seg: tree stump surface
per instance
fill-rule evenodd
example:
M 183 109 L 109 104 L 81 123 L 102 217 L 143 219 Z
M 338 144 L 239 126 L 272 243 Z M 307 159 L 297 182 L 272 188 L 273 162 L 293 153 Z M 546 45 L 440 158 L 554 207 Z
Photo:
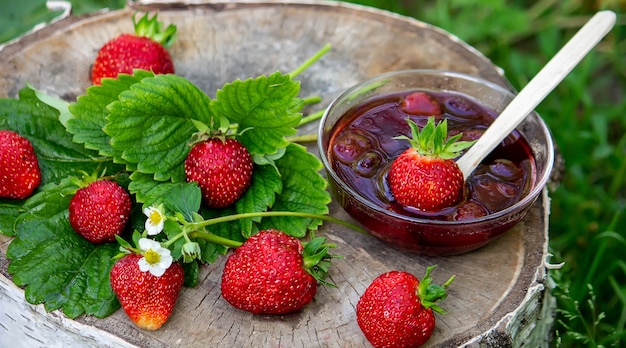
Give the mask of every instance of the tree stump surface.
M 383 244 L 374 237 L 363 235 L 336 224 L 325 223 L 318 233 L 337 245 L 335 252 L 345 257 L 334 262 L 329 275 L 338 288 L 321 286 L 313 302 L 300 312 L 283 316 L 253 315 L 230 306 L 220 297 L 220 279 L 225 257 L 201 269 L 201 281 L 198 287 L 183 289 L 173 314 L 161 329 L 151 332 L 136 328 L 121 309 L 105 319 L 83 316 L 71 321 L 58 311 L 46 313 L 42 306 L 25 303 L 23 290 L 13 284 L 7 270 L 6 250 L 12 238 L 0 235 L 0 346 L 25 347 L 215 347 L 370 347 L 356 324 L 355 307 L 359 297 L 375 277 L 389 270 L 404 270 L 421 277 L 429 265 L 439 265 L 432 276 L 440 284 L 453 274 L 457 276 L 443 305 L 449 314 L 437 317 L 436 329 L 425 347 L 478 346 L 547 346 L 554 302 L 549 293 L 549 280 L 544 262 L 547 256 L 549 199 L 545 191 L 521 223 L 494 242 L 478 250 L 460 256 L 430 257 L 402 252 Z M 477 51 L 445 31 L 414 19 L 379 10 L 344 3 L 312 1 L 280 1 L 260 2 L 198 1 L 191 3 L 144 3 L 121 10 L 62 19 L 0 49 L 0 97 L 14 97 L 27 83 L 49 94 L 73 101 L 90 85 L 90 68 L 99 48 L 115 35 L 132 30 L 131 16 L 137 10 L 158 10 L 160 21 L 177 24 L 179 36 L 170 51 L 178 74 L 188 79 L 212 97 L 223 84 L 277 71 L 290 72 L 327 43 L 332 44 L 332 50 L 297 78 L 302 81 L 301 96 L 320 95 L 323 103 L 306 108 L 305 113 L 320 110 L 347 88 L 374 75 L 393 70 L 428 68 L 452 70 L 479 76 L 504 86 L 508 84 L 501 71 Z M 334 201 L 330 207 L 331 215 L 344 220 L 353 221 Z M 317 123 L 303 128 L 302 132 L 315 133 Z M 317 154 L 312 143 L 308 149 Z

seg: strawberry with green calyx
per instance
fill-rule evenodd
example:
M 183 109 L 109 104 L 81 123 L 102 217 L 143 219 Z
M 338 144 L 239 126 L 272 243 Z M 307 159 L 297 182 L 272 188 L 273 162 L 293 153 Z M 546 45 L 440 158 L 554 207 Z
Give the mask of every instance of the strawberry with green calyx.
M 99 51 L 92 68 L 92 82 L 96 85 L 100 85 L 103 78 L 117 78 L 119 73 L 131 74 L 134 69 L 139 69 L 151 71 L 156 74 L 174 73 L 174 64 L 167 50 L 173 43 L 176 37 L 177 26 L 171 25 L 163 30 L 163 23 L 157 20 L 156 13 L 151 19 L 147 13 L 137 22 L 133 14 L 133 22 L 135 30 L 135 34 L 124 33 L 106 43 Z
M 445 311 L 436 303 L 447 298 L 446 288 L 451 284 L 455 277 L 451 277 L 442 285 L 432 284 L 430 273 L 435 266 L 429 266 L 421 282 L 412 274 L 401 271 L 392 271 L 379 275 L 367 288 L 357 303 L 356 311 L 357 323 L 368 341 L 376 348 L 381 347 L 418 347 L 424 344 L 431 336 L 435 326 L 435 317 L 433 312 L 445 315 Z
M 248 239 L 228 257 L 223 271 L 221 289 L 223 298 L 235 307 L 256 314 L 286 314 L 299 310 L 312 301 L 316 293 L 318 282 L 330 284 L 323 280 L 328 271 L 329 259 L 337 256 L 327 253 L 331 245 L 325 244 L 325 238 L 314 238 L 310 241 L 302 244 L 299 239 L 289 236 L 279 230 L 270 229 L 259 232 Z
M 23 199 L 30 197 L 41 182 L 41 173 L 37 157 L 30 141 L 13 131 L 7 130 L 0 130 L 0 198 Z
M 127 191 L 114 181 L 87 175 L 83 180 L 76 179 L 75 182 L 79 188 L 71 199 L 69 205 L 69 220 L 70 224 L 75 231 L 86 239 L 93 243 L 99 243 L 115 241 L 115 237 L 122 233 L 130 217 L 131 209 L 132 205 L 130 197 Z
M 158 242 L 145 238 L 137 239 L 138 248 L 131 247 L 130 244 L 118 237 L 118 240 L 126 252 L 113 266 L 110 273 L 110 281 L 111 287 L 121 304 L 124 311 L 133 322 L 139 327 L 146 330 L 157 330 L 166 322 L 172 313 L 184 281 L 184 272 L 180 263 L 174 262 L 168 249 L 161 246 Z
M 414 207 L 423 211 L 437 211 L 455 204 L 461 199 L 464 185 L 463 174 L 454 159 L 464 150 L 472 145 L 475 141 L 459 141 L 463 134 L 460 133 L 447 139 L 447 119 L 435 125 L 434 117 L 429 117 L 428 121 L 421 131 L 413 120 L 407 119 L 412 134 L 411 138 L 404 136 L 399 136 L 395 139 L 404 139 L 410 141 L 411 147 L 403 152 L 392 163 L 388 176 L 388 180 L 391 192 L 395 200 L 402 205 Z
M 198 121 L 193 124 L 200 130 L 193 135 L 191 143 L 192 147 L 185 161 L 185 174 L 188 182 L 196 182 L 201 190 L 204 202 L 209 208 L 225 208 L 236 202 L 246 191 L 251 184 L 254 161 L 252 157 L 244 145 L 235 138 L 237 134 L 228 133 L 234 128 L 225 117 L 220 117 L 216 124 L 206 125 Z
M 185 161 L 185 173 L 188 182 L 197 182 L 202 192 L 204 203 L 211 208 L 223 208 L 231 205 L 241 198 L 251 184 L 253 168 L 253 161 L 252 157 L 245 147 L 238 141 L 232 138 L 222 139 L 216 137 L 194 144 Z

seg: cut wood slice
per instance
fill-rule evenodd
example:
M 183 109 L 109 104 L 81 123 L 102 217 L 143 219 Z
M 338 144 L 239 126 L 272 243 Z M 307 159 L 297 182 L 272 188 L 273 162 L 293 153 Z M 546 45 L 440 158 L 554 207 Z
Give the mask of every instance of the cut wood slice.
M 443 305 L 449 314 L 439 317 L 433 337 L 427 342 L 426 347 L 473 346 L 547 346 L 554 302 L 549 293 L 549 280 L 544 263 L 547 255 L 549 199 L 545 191 L 521 223 L 494 242 L 469 254 L 447 257 L 427 257 L 398 251 L 369 236 L 363 235 L 338 225 L 326 223 L 318 233 L 337 245 L 335 252 L 345 257 L 333 263 L 329 276 L 338 288 L 321 287 L 312 303 L 299 313 L 283 316 L 256 316 L 233 308 L 220 297 L 220 279 L 225 257 L 202 269 L 198 288 L 185 288 L 169 321 L 160 330 L 149 332 L 135 328 L 121 309 L 108 318 L 80 317 L 72 321 L 56 311 L 47 314 L 42 305 L 32 305 L 25 302 L 23 290 L 12 284 L 5 252 L 12 238 L 0 236 L 0 346 L 191 347 L 369 347 L 356 323 L 355 307 L 360 295 L 377 275 L 393 269 L 409 271 L 420 277 L 429 265 L 438 264 L 433 280 L 440 284 L 453 274 L 457 276 Z M 160 20 L 178 25 L 179 36 L 171 51 L 178 74 L 188 79 L 211 96 L 225 83 L 277 71 L 289 72 L 329 42 L 333 49 L 297 78 L 302 81 L 301 96 L 320 95 L 323 99 L 321 104 L 310 106 L 305 112 L 320 110 L 347 88 L 375 75 L 392 70 L 423 68 L 446 69 L 475 75 L 508 87 L 499 69 L 477 51 L 444 31 L 417 20 L 370 8 L 336 2 L 301 1 L 259 2 L 195 2 L 191 4 L 177 3 L 134 5 L 143 10 L 158 10 Z M 0 50 L 0 96 L 13 98 L 27 83 L 49 94 L 73 102 L 90 84 L 90 66 L 100 46 L 113 37 L 132 30 L 131 17 L 136 8 L 126 9 L 81 17 L 69 17 L 28 35 Z M 353 221 L 334 201 L 329 208 L 336 218 Z M 306 125 L 303 132 L 315 133 L 316 124 Z M 308 148 L 315 153 L 315 145 Z

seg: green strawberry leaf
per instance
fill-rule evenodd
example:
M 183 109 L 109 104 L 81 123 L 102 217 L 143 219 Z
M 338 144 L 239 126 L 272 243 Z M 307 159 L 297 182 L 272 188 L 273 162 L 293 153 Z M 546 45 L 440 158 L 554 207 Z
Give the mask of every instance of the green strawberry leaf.
M 68 177 L 56 183 L 51 183 L 42 187 L 41 191 L 26 200 L 22 208 L 23 214 L 19 215 L 17 220 L 18 224 L 20 221 L 38 219 L 43 220 L 48 219 L 56 215 L 61 214 L 66 210 L 73 195 L 78 188 L 72 177 Z
M 216 99 L 212 104 L 213 109 L 219 114 L 224 116 L 233 123 L 237 123 L 240 130 L 246 130 L 237 138 L 248 150 L 254 158 L 275 154 L 290 143 L 284 137 L 297 133 L 295 127 L 299 124 L 301 117 L 300 111 L 304 105 L 302 99 L 297 98 L 300 90 L 300 81 L 292 80 L 289 74 L 283 74 L 276 72 L 268 76 L 262 76 L 244 81 L 238 80 L 223 86 L 216 94 Z
M 68 120 L 73 117 L 69 110 L 69 103 L 64 100 L 48 95 L 41 91 L 34 89 L 35 96 L 42 102 L 55 109 L 59 112 L 58 118 L 60 123 L 65 127 Z
M 280 160 L 276 161 L 276 165 L 280 171 L 283 182 L 283 188 L 281 194 L 276 197 L 276 201 L 272 207 L 272 211 L 287 211 L 317 214 L 328 214 L 328 204 L 332 201 L 327 189 L 327 182 L 321 175 L 319 171 L 323 168 L 321 161 L 315 156 L 307 151 L 305 147 L 293 143 L 288 146 L 285 154 Z M 261 225 L 262 229 L 275 228 L 300 239 L 306 235 L 307 230 L 316 230 L 322 223 L 320 219 L 275 217 L 267 217 L 262 220 Z
M 175 75 L 155 75 L 132 85 L 130 89 L 121 93 L 118 100 L 108 106 L 109 114 L 107 118 L 108 122 L 104 127 L 105 133 L 111 136 L 111 145 L 116 152 L 121 152 L 121 156 L 116 155 L 116 160 L 135 164 L 138 171 L 154 175 L 155 179 L 161 181 L 171 180 L 177 182 L 185 180 L 184 161 L 190 149 L 188 143 L 193 133 L 197 131 L 193 119 L 209 124 L 212 116 L 209 97 L 185 78 Z
M 107 122 L 108 111 L 107 106 L 117 100 L 120 93 L 124 91 L 129 90 L 132 85 L 139 82 L 144 78 L 154 76 L 154 74 L 148 71 L 136 70 L 134 75 L 120 74 L 117 79 L 103 79 L 102 85 L 89 87 L 86 91 L 86 95 L 79 96 L 75 103 L 70 104 L 69 109 L 73 116 L 67 123 L 67 130 L 73 134 L 73 141 L 79 144 L 84 144 L 85 148 L 96 150 L 102 155 L 112 157 L 114 156 L 121 157 L 121 151 L 116 152 L 110 144 L 110 136 L 105 133 L 103 129 Z
M 282 191 L 282 182 L 281 177 L 276 168 L 269 165 L 258 165 L 254 167 L 251 185 L 243 196 L 236 202 L 235 207 L 237 213 L 247 213 L 264 211 L 273 206 L 276 199 L 276 195 Z M 260 222 L 260 218 L 253 218 L 239 220 L 239 227 L 244 236 L 248 237 L 257 231 L 253 225 L 253 221 Z
M 67 133 L 64 127 L 59 120 L 59 111 L 41 100 L 40 98 L 50 100 L 51 97 L 43 98 L 42 92 L 37 91 L 30 87 L 26 87 L 19 91 L 19 99 L 7 98 L 0 99 L 0 129 L 7 129 L 15 131 L 29 140 L 35 149 L 42 175 L 41 185 L 34 193 L 38 192 L 47 184 L 56 182 L 82 171 L 90 173 L 106 171 L 112 173 L 119 171 L 122 167 L 113 163 L 110 158 L 104 157 L 93 151 L 72 142 L 71 134 Z M 13 235 L 13 227 L 15 219 L 23 201 L 9 200 L 0 200 L 0 233 L 7 235 Z
M 78 144 L 73 143 L 70 135 L 59 121 L 59 111 L 41 101 L 37 96 L 37 92 L 33 88 L 26 87 L 19 91 L 19 100 L 13 99 L 0 99 L 0 128 L 13 130 L 30 140 L 36 152 L 42 175 L 42 185 L 51 182 L 55 182 L 70 175 L 74 175 L 77 171 L 93 172 L 109 167 L 111 173 L 119 170 L 119 166 L 113 165 L 109 158 L 98 155 L 97 153 Z
M 134 194 L 138 203 L 143 203 L 144 207 L 152 206 L 163 203 L 173 211 L 177 211 L 183 214 L 188 221 L 191 221 L 191 213 L 197 213 L 201 203 L 201 193 L 196 183 L 179 182 L 178 183 L 155 181 L 152 175 L 137 172 L 133 172 L 130 177 L 129 191 Z
M 200 189 L 196 183 L 180 183 L 177 184 L 169 190 L 164 198 L 164 202 L 167 208 L 172 211 L 180 212 L 187 221 L 193 221 L 195 216 L 199 210 L 201 205 L 202 195 Z
M 130 176 L 131 181 L 128 188 L 130 193 L 135 195 L 135 198 L 138 203 L 142 203 L 145 207 L 158 204 L 159 203 L 163 203 L 163 198 L 165 194 L 178 184 L 154 180 L 153 175 L 137 172 L 133 172 Z
M 61 309 L 65 315 L 71 318 L 84 314 L 105 318 L 119 308 L 119 304 L 108 283 L 108 274 L 114 262 L 113 257 L 118 251 L 118 246 L 113 243 L 94 245 L 74 232 L 67 218 L 66 197 L 44 203 L 44 196 L 51 197 L 64 190 L 64 185 L 57 186 L 52 185 L 49 192 L 42 192 L 40 196 L 33 200 L 31 210 L 17 218 L 15 237 L 7 249 L 7 258 L 11 261 L 7 270 L 13 275 L 14 284 L 25 287 L 25 299 L 32 304 L 43 304 L 47 311 Z
M 15 217 L 19 214 L 20 210 L 20 204 L 13 200 L 4 199 L 0 199 L 0 234 L 8 236 L 14 236 L 14 223 Z

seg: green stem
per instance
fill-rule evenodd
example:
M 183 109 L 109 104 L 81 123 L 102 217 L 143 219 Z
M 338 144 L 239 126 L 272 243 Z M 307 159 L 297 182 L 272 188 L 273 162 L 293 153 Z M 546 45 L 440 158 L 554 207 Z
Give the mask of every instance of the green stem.
M 612 181 L 610 183 L 608 191 L 611 196 L 617 196 L 620 189 L 625 181 L 624 179 L 626 176 L 626 161 L 622 156 L 622 160 L 621 164 L 613 177 Z M 615 148 L 622 148 L 626 147 L 626 134 L 620 140 Z
M 305 70 L 318 60 L 330 50 L 332 46 L 329 44 L 327 44 L 324 46 L 314 55 L 293 71 L 289 74 L 290 78 L 294 78 Z
M 188 238 L 187 233 L 183 231 L 172 238 L 167 240 L 167 242 L 163 243 L 162 244 L 163 247 L 167 248 L 174 243 L 179 239 L 183 237 Z
M 362 233 L 367 234 L 367 232 L 361 227 L 335 218 L 331 216 L 325 215 L 286 211 L 267 211 L 265 212 L 259 212 L 235 214 L 206 220 L 200 222 L 190 223 L 189 224 L 194 230 L 219 223 L 232 221 L 241 219 L 259 217 L 267 217 L 286 216 L 318 219 L 328 221 L 342 225 Z
M 583 282 L 581 283 L 583 286 L 587 286 L 587 284 L 591 284 L 593 278 L 598 280 L 598 270 L 601 266 L 602 256 L 609 245 L 609 241 L 607 239 L 603 239 L 599 241 L 599 246 L 595 248 L 596 252 L 593 253 L 593 258 L 590 263 L 589 267 Z M 609 231 L 616 231 L 620 219 L 621 211 L 617 211 L 613 216 L 611 221 L 609 225 L 606 230 Z M 582 294 L 576 294 L 578 298 L 582 298 Z
M 219 236 L 209 232 L 199 231 L 195 231 L 190 233 L 189 237 L 202 239 L 216 244 L 225 246 L 231 248 L 237 248 L 243 244 L 240 242 L 236 241 Z
M 449 287 L 449 285 L 453 282 L 456 277 L 457 276 L 453 275 L 441 286 L 445 288 Z
M 286 139 L 291 142 L 296 143 L 298 143 L 313 142 L 317 140 L 317 135 L 315 134 L 309 134 L 305 135 L 287 137 Z
M 322 101 L 322 98 L 319 96 L 310 96 L 312 97 L 303 98 L 304 105 L 316 104 Z
M 325 110 L 321 110 L 317 112 L 316 112 L 304 117 L 302 117 L 300 123 L 298 124 L 298 128 L 299 127 L 317 120 L 323 117 Z

